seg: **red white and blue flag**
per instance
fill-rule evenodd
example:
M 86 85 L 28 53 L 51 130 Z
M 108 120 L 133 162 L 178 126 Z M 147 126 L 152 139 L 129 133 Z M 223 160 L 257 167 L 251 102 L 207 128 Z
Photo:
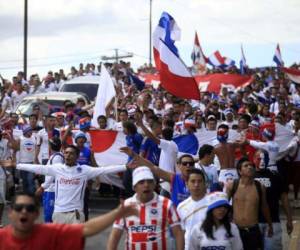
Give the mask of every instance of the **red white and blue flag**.
M 241 46 L 241 53 L 240 68 L 240 72 L 243 76 L 244 75 L 248 66 L 247 65 L 245 55 L 243 50 L 243 46 Z
M 280 49 L 279 44 L 277 44 L 277 46 L 275 50 L 275 53 L 273 57 L 273 61 L 276 63 L 277 67 L 281 67 L 284 66 L 284 62 L 283 62 Z
M 196 82 L 194 78 L 189 70 L 179 56 L 178 51 L 174 44 L 175 40 L 178 40 L 180 35 L 180 31 L 174 19 L 167 13 L 163 12 L 158 25 L 153 34 L 154 56 L 156 67 L 159 70 L 161 83 L 162 87 L 175 96 L 187 99 L 191 99 L 200 100 L 200 93 Z
M 285 74 L 286 72 L 287 77 L 292 81 L 295 83 L 296 83 L 300 84 L 300 70 L 296 68 L 288 68 L 282 67 L 281 69 Z
M 197 32 L 195 32 L 194 46 L 193 49 L 191 56 L 193 63 L 193 67 L 196 74 L 198 74 L 202 75 L 206 74 L 207 69 L 206 67 L 206 63 L 207 59 L 204 54 L 201 47 L 198 37 Z
M 219 51 L 215 51 L 208 59 L 208 63 L 215 68 L 221 68 L 225 69 L 230 68 L 230 67 L 235 65 L 235 61 L 227 57 L 223 57 Z

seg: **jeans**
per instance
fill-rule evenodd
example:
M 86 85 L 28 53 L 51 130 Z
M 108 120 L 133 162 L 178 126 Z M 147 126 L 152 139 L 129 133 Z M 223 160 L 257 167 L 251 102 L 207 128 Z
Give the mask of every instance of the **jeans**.
M 47 223 L 51 223 L 52 221 L 52 215 L 54 210 L 55 192 L 44 192 L 43 195 L 43 199 L 44 217 L 44 221 Z
M 20 171 L 21 178 L 22 180 L 23 190 L 24 192 L 35 193 L 35 182 L 34 177 L 36 176 L 32 173 L 25 171 Z
M 282 250 L 282 232 L 281 223 L 279 222 L 277 223 L 272 223 L 273 227 L 273 235 L 272 237 L 268 237 L 267 235 L 268 231 L 268 225 L 265 223 L 261 223 L 259 224 L 261 231 L 263 235 L 264 245 L 264 250 Z

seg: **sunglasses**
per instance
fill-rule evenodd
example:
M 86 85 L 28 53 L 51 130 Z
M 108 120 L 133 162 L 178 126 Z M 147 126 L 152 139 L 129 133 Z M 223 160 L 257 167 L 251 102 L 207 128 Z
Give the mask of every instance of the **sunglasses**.
M 16 211 L 16 212 L 20 212 L 24 209 L 29 213 L 33 213 L 37 211 L 37 207 L 33 204 L 14 204 L 12 207 L 12 209 Z
M 194 166 L 195 163 L 190 161 L 186 162 L 182 162 L 180 163 L 184 166 L 189 166 L 187 165 L 191 166 Z

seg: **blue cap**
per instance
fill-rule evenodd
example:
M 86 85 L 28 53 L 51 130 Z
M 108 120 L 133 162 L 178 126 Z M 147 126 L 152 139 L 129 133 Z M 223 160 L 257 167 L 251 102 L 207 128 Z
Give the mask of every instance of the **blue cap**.
M 79 138 L 83 138 L 87 140 L 87 139 L 86 135 L 82 132 L 77 132 L 74 139 L 76 143 L 77 138 L 78 139 Z
M 216 208 L 224 206 L 226 207 L 230 207 L 230 205 L 228 201 L 227 194 L 223 192 L 214 192 L 207 195 L 207 199 L 209 206 L 208 204 L 207 212 L 208 212 Z

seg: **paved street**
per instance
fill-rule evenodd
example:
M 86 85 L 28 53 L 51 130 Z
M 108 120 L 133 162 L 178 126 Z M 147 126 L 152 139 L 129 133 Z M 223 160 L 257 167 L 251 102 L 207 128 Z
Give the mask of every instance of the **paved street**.
M 110 198 L 93 198 L 91 202 L 90 214 L 91 218 L 109 211 L 113 208 L 117 206 L 118 201 Z M 93 237 L 87 239 L 86 241 L 86 245 L 85 249 L 88 250 L 102 250 L 106 249 L 106 244 L 111 228 L 109 228 L 100 234 Z M 282 220 L 283 228 L 284 231 L 283 234 L 284 250 L 288 250 L 289 237 L 286 233 L 285 226 L 285 221 L 283 216 Z M 293 212 L 294 216 L 294 220 L 300 222 L 300 209 L 294 209 Z M 3 224 L 7 224 L 8 223 L 7 214 L 7 208 L 5 211 Z M 119 249 L 124 249 L 124 240 L 123 238 L 119 244 Z M 40 215 L 40 222 L 42 222 L 42 218 Z

